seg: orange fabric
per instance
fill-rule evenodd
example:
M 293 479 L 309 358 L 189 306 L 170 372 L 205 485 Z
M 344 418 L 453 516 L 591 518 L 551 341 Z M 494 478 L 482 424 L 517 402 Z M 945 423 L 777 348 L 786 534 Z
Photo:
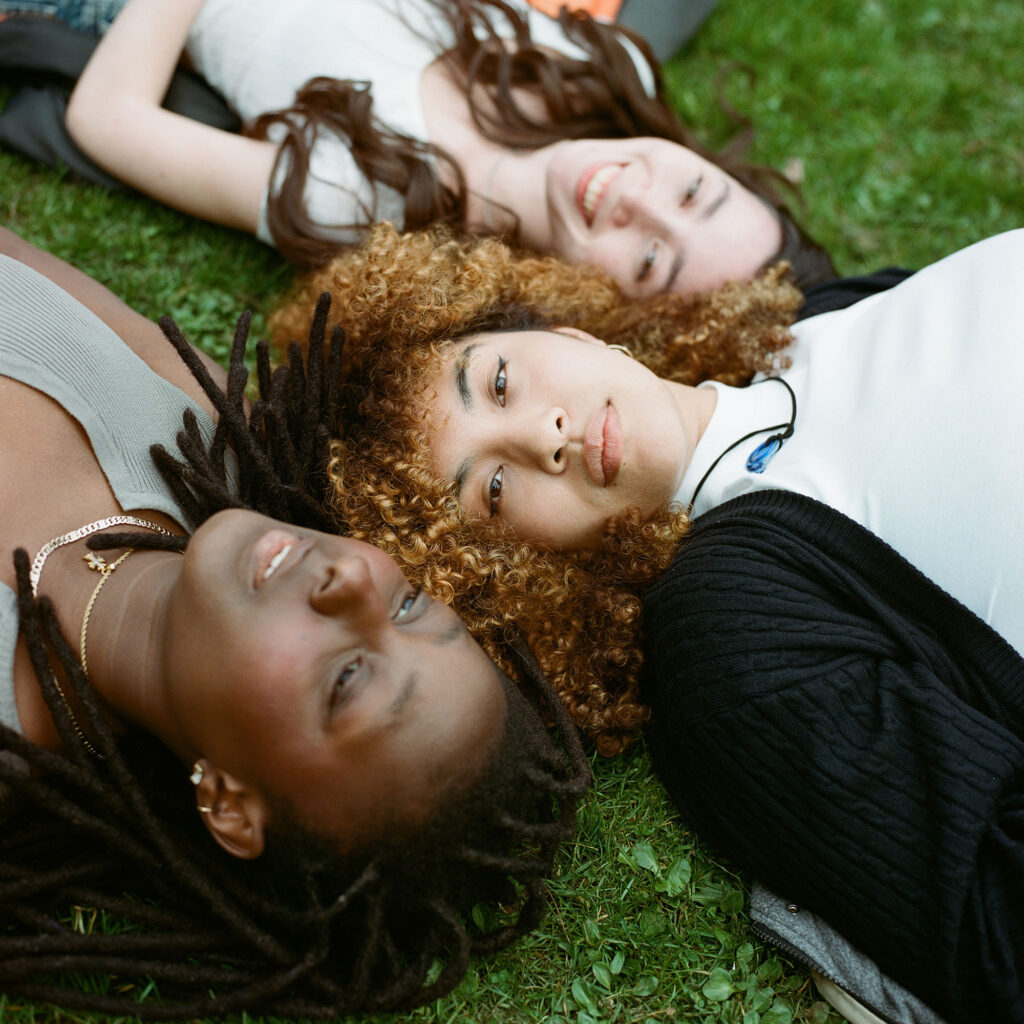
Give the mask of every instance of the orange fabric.
M 552 17 L 556 17 L 563 6 L 567 7 L 571 10 L 584 10 L 591 14 L 595 19 L 605 21 L 614 21 L 618 14 L 622 4 L 622 0 L 528 0 L 529 4 L 535 8 Z

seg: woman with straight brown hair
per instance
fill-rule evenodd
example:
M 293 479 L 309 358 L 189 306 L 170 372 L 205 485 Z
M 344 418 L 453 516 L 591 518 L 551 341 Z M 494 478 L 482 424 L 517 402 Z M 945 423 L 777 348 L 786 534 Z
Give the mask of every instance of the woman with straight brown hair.
M 631 294 L 704 291 L 731 279 L 748 279 L 779 257 L 790 259 L 804 287 L 833 276 L 830 260 L 796 225 L 783 203 L 784 180 L 775 172 L 744 163 L 733 145 L 713 155 L 679 121 L 665 101 L 657 64 L 640 38 L 576 12 L 554 20 L 514 0 L 311 0 L 282 4 L 272 0 L 129 0 L 99 45 L 68 105 L 68 129 L 85 152 L 121 181 L 188 213 L 254 233 L 302 265 L 321 263 L 343 246 L 359 241 L 377 219 L 414 229 L 441 220 L 469 233 L 501 235 L 530 250 L 554 252 L 571 261 L 600 264 Z M 192 66 L 220 91 L 247 126 L 243 135 L 213 129 L 162 110 L 160 103 L 182 50 Z M 8 0 L 0 9 L 20 9 L 25 0 Z

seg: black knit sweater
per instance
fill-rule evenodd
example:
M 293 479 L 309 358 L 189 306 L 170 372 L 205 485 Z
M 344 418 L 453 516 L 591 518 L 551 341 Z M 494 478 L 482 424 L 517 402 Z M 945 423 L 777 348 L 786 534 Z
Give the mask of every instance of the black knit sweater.
M 822 916 L 887 973 L 953 1023 L 1024 1020 L 1024 661 L 999 635 L 860 525 L 816 501 L 784 491 L 764 491 L 733 500 L 698 518 L 674 563 L 647 596 L 644 698 L 653 706 L 649 742 L 655 765 L 687 824 L 765 885 Z

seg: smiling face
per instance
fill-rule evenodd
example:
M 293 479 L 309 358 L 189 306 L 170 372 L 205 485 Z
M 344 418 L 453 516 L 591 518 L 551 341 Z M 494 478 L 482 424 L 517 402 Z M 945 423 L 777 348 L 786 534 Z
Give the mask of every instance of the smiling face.
M 393 824 L 416 826 L 428 816 L 442 795 L 476 780 L 504 732 L 505 695 L 497 671 L 452 610 L 413 589 L 392 558 L 362 542 L 284 525 L 253 513 L 234 510 L 213 516 L 191 539 L 178 582 L 168 602 L 165 665 L 170 710 L 201 756 L 289 807 L 300 823 L 319 834 L 336 838 L 342 849 Z
M 431 464 L 442 480 L 455 482 L 462 504 L 474 515 L 507 523 L 520 539 L 560 549 L 590 548 L 600 543 L 608 521 L 633 505 L 650 514 L 672 498 L 689 446 L 687 421 L 678 386 L 661 380 L 646 367 L 580 331 L 531 330 L 477 335 L 457 342 L 444 353 L 424 389 Z
M 599 264 L 605 268 L 628 295 L 639 296 L 663 293 L 691 294 L 711 290 L 730 280 L 748 280 L 777 255 L 783 239 L 777 214 L 764 201 L 712 163 L 679 144 L 658 138 L 600 139 L 571 140 L 554 144 L 545 151 L 546 208 L 520 210 L 520 241 L 533 248 L 554 252 L 571 262 Z

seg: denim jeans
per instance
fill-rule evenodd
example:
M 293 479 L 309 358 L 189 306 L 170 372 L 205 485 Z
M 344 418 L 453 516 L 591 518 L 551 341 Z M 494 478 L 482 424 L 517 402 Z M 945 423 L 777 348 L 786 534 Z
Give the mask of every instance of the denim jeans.
M 0 15 L 33 14 L 52 17 L 76 29 L 98 35 L 105 31 L 127 0 L 0 0 Z

